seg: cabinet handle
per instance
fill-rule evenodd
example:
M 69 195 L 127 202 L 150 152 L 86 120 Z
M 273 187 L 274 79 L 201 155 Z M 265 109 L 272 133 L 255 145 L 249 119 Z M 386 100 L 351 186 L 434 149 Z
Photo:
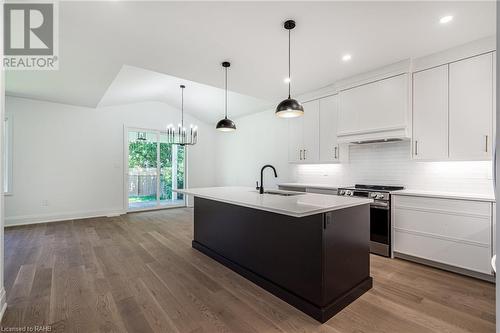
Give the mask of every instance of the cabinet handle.
M 419 141 L 415 140 L 415 156 L 418 155 L 418 142 Z
M 300 149 L 299 152 L 299 160 L 302 160 L 302 149 Z
M 304 160 L 308 159 L 306 157 L 306 151 L 308 150 L 304 149 Z
M 485 135 L 485 152 L 488 152 L 488 142 L 489 136 L 487 135 Z
M 326 229 L 327 229 L 327 226 L 333 223 L 333 221 L 332 217 L 330 213 L 326 213 L 323 220 L 323 228 Z
M 337 146 L 335 147 L 334 148 L 334 159 L 337 159 L 337 148 L 338 150 Z

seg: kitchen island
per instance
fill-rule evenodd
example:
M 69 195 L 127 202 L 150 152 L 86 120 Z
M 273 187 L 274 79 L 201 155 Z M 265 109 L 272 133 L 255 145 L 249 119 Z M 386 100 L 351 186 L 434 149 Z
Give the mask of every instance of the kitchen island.
M 279 191 L 261 194 L 253 188 L 241 187 L 190 188 L 177 191 L 194 197 L 194 238 L 192 246 L 319 321 L 323 323 L 371 288 L 369 252 L 370 228 L 369 205 L 372 200 L 366 199 L 307 193 Z

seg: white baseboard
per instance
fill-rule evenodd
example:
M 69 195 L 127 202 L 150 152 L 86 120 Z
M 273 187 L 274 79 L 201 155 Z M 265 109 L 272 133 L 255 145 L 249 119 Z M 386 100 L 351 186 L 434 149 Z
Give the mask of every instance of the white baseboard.
M 111 217 L 126 214 L 126 211 L 122 209 L 118 210 L 100 211 L 73 212 L 60 214 L 47 214 L 27 215 L 21 216 L 5 217 L 5 227 L 25 225 L 43 223 L 55 222 L 69 220 L 88 218 L 103 217 Z

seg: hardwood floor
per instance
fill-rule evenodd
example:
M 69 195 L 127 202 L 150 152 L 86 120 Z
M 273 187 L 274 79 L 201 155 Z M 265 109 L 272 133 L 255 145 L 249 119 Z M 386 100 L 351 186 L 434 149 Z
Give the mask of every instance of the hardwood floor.
M 495 332 L 495 286 L 489 283 L 400 260 L 371 256 L 371 273 L 374 280 L 374 288 L 323 325 L 190 247 L 192 232 L 192 210 L 185 208 L 162 211 L 131 214 L 119 217 L 78 220 L 9 228 L 5 229 L 5 279 L 8 307 L 1 324 L 3 328 L 50 325 L 52 332 L 305 332 Z

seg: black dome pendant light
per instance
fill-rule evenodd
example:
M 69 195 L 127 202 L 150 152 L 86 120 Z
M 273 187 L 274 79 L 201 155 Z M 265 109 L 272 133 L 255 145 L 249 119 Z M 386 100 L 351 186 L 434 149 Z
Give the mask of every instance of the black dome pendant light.
M 276 109 L 275 113 L 278 117 L 285 118 L 291 118 L 301 116 L 305 113 L 302 105 L 296 100 L 291 98 L 291 78 L 290 74 L 291 70 L 290 59 L 290 38 L 291 30 L 296 27 L 295 21 L 291 20 L 287 20 L 284 24 L 284 28 L 288 31 L 289 38 L 288 49 L 288 98 L 279 103 Z
M 217 123 L 216 128 L 217 130 L 225 132 L 234 131 L 236 130 L 236 126 L 234 122 L 231 120 L 227 118 L 227 71 L 229 66 L 230 68 L 230 63 L 228 62 L 223 62 L 222 65 L 225 69 L 225 118 L 221 120 Z

